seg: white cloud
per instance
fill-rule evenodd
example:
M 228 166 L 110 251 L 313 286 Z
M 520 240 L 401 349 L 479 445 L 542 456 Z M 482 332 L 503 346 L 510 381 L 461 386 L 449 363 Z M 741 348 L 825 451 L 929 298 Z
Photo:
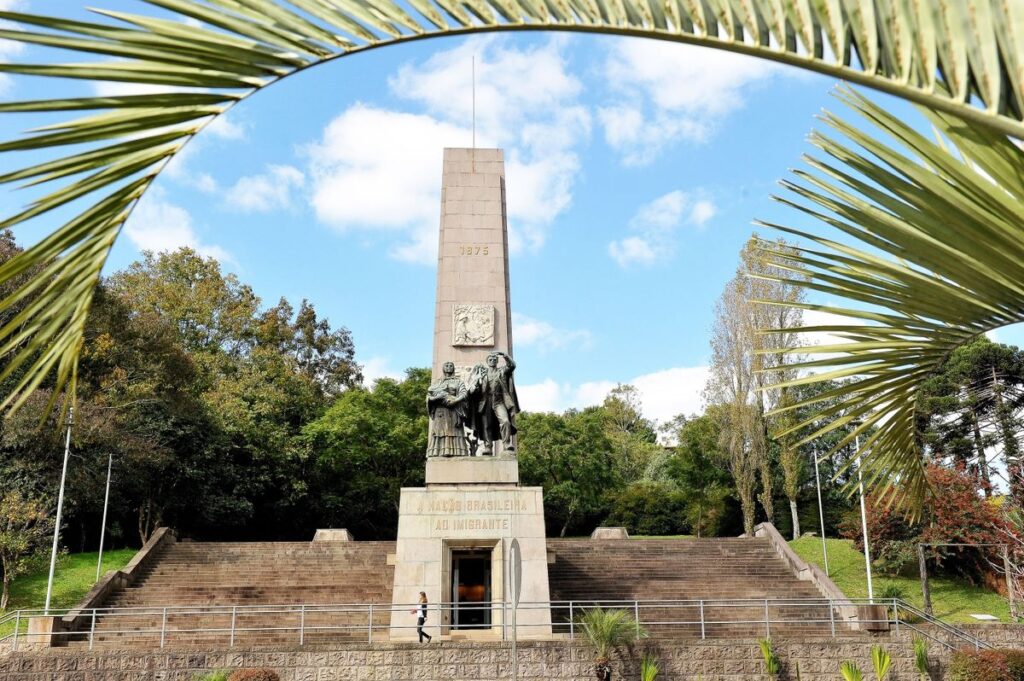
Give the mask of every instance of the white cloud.
M 25 45 L 21 42 L 9 40 L 0 40 L 0 62 L 4 62 L 8 61 L 13 57 L 23 52 Z M 25 11 L 27 3 L 20 0 L 0 0 L 0 10 L 9 11 Z M 7 74 L 0 74 L 0 94 L 7 94 L 14 86 L 15 80 Z M 0 21 L 0 28 L 7 29 L 14 28 L 15 24 L 8 22 Z
M 439 121 L 429 116 L 397 112 L 356 104 L 331 121 L 319 142 L 309 147 L 313 210 L 320 221 L 340 230 L 390 231 L 412 237 L 392 250 L 394 255 L 403 259 L 425 262 L 436 262 L 436 238 L 443 146 L 465 146 L 469 136 L 466 129 Z
M 604 77 L 621 100 L 601 109 L 598 114 L 608 144 L 619 151 L 626 165 L 641 165 L 651 162 L 667 147 L 681 140 L 704 142 L 714 134 L 720 119 L 745 106 L 744 92 L 755 86 L 762 85 L 783 71 L 783 67 L 760 59 L 719 50 L 640 39 L 625 39 L 613 43 L 603 67 Z
M 469 147 L 473 141 L 472 60 L 476 56 L 476 142 L 479 147 L 499 146 L 505 148 L 511 252 L 541 247 L 553 220 L 571 205 L 573 184 L 581 165 L 574 148 L 590 135 L 590 115 L 577 101 L 583 87 L 567 72 L 560 39 L 532 48 L 512 48 L 504 38 L 471 39 L 454 49 L 437 53 L 421 62 L 407 64 L 388 80 L 395 95 L 423 108 L 421 114 L 354 104 L 329 123 L 320 140 L 309 147 L 314 210 L 319 220 L 338 229 L 389 232 L 399 237 L 390 254 L 402 260 L 435 263 L 442 149 L 446 147 Z
M 703 407 L 701 394 L 707 381 L 708 368 L 703 366 L 693 367 L 675 367 L 638 376 L 627 382 L 638 389 L 644 416 L 662 423 L 680 414 L 700 413 Z M 608 380 L 586 382 L 578 385 L 560 384 L 549 378 L 539 383 L 516 386 L 525 411 L 540 411 L 559 412 L 569 408 L 581 408 L 602 403 L 609 392 L 617 386 L 616 382 Z
M 221 114 L 206 126 L 204 133 L 224 140 L 235 141 L 244 140 L 247 136 L 247 127 L 240 123 L 236 122 L 226 114 Z
M 513 331 L 512 335 L 517 345 L 525 347 L 537 347 L 542 352 L 563 348 L 588 349 L 592 344 L 593 340 L 592 335 L 587 329 L 564 329 L 558 328 L 545 321 L 533 318 L 513 311 L 512 318 Z
M 404 372 L 395 369 L 391 366 L 389 357 L 379 356 L 374 356 L 362 363 L 362 371 L 365 385 L 372 386 L 379 378 L 390 378 L 398 380 L 403 378 Z
M 192 217 L 187 210 L 169 201 L 164 191 L 157 187 L 149 190 L 144 196 L 125 225 L 125 233 L 133 244 L 141 251 L 163 252 L 172 251 L 185 246 L 192 248 L 203 255 L 213 257 L 223 262 L 233 262 L 233 258 L 222 247 L 202 243 L 197 235 Z
M 240 178 L 225 194 L 225 202 L 231 207 L 247 212 L 269 212 L 273 210 L 288 208 L 292 205 L 292 197 L 293 191 L 301 188 L 305 182 L 305 177 L 301 171 L 290 165 L 268 165 L 264 173 Z
M 707 199 L 695 200 L 690 194 L 676 189 L 640 207 L 630 221 L 629 229 L 635 234 L 609 243 L 608 250 L 610 256 L 623 268 L 633 265 L 648 266 L 668 258 L 674 253 L 679 229 L 685 224 L 703 227 L 717 212 L 715 204 Z

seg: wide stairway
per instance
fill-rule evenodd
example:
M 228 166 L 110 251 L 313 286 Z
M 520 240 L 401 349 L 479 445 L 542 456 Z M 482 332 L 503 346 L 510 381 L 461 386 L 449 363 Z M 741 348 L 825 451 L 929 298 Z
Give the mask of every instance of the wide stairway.
M 387 555 L 394 552 L 395 542 L 309 542 L 205 543 L 181 542 L 167 545 L 154 563 L 133 586 L 115 593 L 103 607 L 119 609 L 96 620 L 93 646 L 142 647 L 156 646 L 283 645 L 301 643 L 312 644 L 368 640 L 370 625 L 367 603 L 383 606 L 373 614 L 373 626 L 379 636 L 387 639 L 394 567 L 387 565 Z M 88 640 L 77 640 L 70 645 L 89 645 Z M 298 605 L 305 608 L 274 608 Z M 333 607 L 348 604 L 360 607 Z
M 552 603 L 563 602 L 551 609 L 555 632 L 567 632 L 570 619 L 569 601 L 573 602 L 572 615 L 576 620 L 589 603 L 604 602 L 602 607 L 622 607 L 641 620 L 651 637 L 684 638 L 744 638 L 748 637 L 830 635 L 832 627 L 829 603 L 807 604 L 805 599 L 825 599 L 812 583 L 799 580 L 784 560 L 775 551 L 767 539 L 720 538 L 695 540 L 652 539 L 592 540 L 548 539 L 548 549 L 555 557 L 548 570 Z M 644 601 L 675 601 L 671 604 L 651 604 Z

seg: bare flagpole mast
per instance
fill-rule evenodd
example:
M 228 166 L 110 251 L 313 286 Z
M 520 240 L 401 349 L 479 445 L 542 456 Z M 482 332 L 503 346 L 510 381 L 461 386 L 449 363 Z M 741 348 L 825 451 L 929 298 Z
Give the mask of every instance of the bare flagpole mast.
M 102 519 L 101 532 L 99 547 L 99 553 L 97 562 L 96 581 L 99 581 L 102 563 L 105 537 L 105 530 L 107 522 L 111 481 L 112 463 L 112 449 L 108 455 L 108 465 L 104 506 Z
M 71 430 L 73 422 L 73 407 L 69 407 L 67 429 L 62 472 L 60 483 L 57 509 L 47 587 L 44 610 L 44 614 L 49 614 L 55 572 L 55 568 L 61 527 L 66 478 L 69 458 Z
M 475 53 L 472 57 L 472 84 L 471 88 L 472 98 L 472 142 L 471 151 L 472 169 L 475 174 L 476 125 L 475 127 L 476 113 L 475 82 Z

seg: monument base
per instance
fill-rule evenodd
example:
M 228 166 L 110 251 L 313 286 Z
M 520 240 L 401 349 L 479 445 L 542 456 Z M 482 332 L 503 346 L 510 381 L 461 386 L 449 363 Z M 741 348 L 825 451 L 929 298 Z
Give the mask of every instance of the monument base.
M 551 636 L 551 616 L 549 608 L 528 605 L 550 601 L 542 489 L 479 484 L 447 484 L 424 488 L 402 488 L 395 562 L 391 635 L 392 640 L 417 639 L 415 606 L 420 592 L 426 593 L 429 604 L 425 633 L 455 638 L 503 638 L 510 635 L 512 589 L 509 583 L 510 547 L 513 539 L 518 541 L 521 559 L 520 608 L 515 612 L 518 638 L 547 638 Z M 492 460 L 499 467 L 508 465 L 508 461 Z
M 426 486 L 441 485 L 517 485 L 519 480 L 518 471 L 518 460 L 514 457 L 472 456 L 474 457 L 428 458 L 426 466 Z

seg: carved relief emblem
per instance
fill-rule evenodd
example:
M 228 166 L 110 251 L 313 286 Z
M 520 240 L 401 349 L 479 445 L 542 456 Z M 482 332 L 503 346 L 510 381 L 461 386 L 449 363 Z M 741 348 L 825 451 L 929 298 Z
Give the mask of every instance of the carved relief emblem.
M 453 305 L 452 346 L 484 346 L 489 347 L 494 346 L 495 310 L 492 305 L 481 304 Z

